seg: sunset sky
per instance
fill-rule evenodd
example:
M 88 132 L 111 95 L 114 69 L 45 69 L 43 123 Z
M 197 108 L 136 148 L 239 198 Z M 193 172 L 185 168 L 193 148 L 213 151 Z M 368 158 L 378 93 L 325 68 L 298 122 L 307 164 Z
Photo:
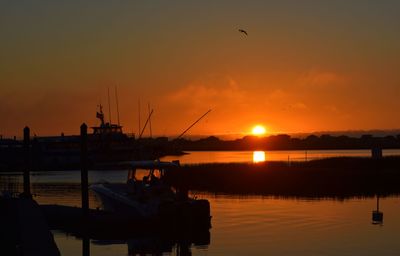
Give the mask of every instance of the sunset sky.
M 138 98 L 142 104 L 142 124 L 147 113 L 147 102 L 154 108 L 153 133 L 160 135 L 177 135 L 208 110 L 213 110 L 206 118 L 191 130 L 190 134 L 226 134 L 249 133 L 255 124 L 263 124 L 270 133 L 287 133 L 343 130 L 400 129 L 400 1 L 324 1 L 118 1 L 10 1 L 0 1 L 0 134 L 7 136 L 20 135 L 22 128 L 28 124 L 36 135 L 77 134 L 81 123 L 85 122 L 90 126 L 98 124 L 95 114 L 99 103 L 103 103 L 107 118 L 107 87 L 111 87 L 113 122 L 117 120 L 113 87 L 118 86 L 121 122 L 126 132 L 138 132 Z M 247 37 L 237 29 L 247 29 Z

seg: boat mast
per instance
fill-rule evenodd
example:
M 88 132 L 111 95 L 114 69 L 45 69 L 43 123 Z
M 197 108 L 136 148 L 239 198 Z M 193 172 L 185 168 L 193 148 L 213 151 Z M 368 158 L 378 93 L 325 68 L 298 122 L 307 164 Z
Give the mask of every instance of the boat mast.
M 140 97 L 138 100 L 138 124 L 139 126 L 138 133 L 139 135 L 141 130 L 141 126 L 140 119 L 141 119 L 140 116 Z
M 115 94 L 116 100 L 117 116 L 118 126 L 120 126 L 120 122 L 119 109 L 118 94 L 117 90 L 117 86 L 115 86 Z
M 148 103 L 148 107 L 149 119 L 149 124 L 150 134 L 150 138 L 152 138 L 152 128 L 151 121 L 150 116 L 151 118 L 150 113 L 150 103 Z
M 110 101 L 110 97 L 109 86 L 108 89 L 108 101 L 109 115 L 109 120 L 110 126 L 112 124 L 111 115 L 111 108 Z

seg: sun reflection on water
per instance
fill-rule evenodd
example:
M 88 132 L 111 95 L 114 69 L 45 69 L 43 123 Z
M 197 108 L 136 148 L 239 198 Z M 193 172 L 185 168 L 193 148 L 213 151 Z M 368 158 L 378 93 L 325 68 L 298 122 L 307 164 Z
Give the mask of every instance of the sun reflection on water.
M 264 162 L 265 160 L 265 152 L 263 151 L 254 151 L 253 154 L 253 162 L 255 163 Z

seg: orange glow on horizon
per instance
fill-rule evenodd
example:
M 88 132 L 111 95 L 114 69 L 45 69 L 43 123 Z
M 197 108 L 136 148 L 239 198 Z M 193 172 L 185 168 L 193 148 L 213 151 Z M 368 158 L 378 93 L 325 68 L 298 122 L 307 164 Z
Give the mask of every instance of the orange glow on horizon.
M 397 135 L 400 128 L 400 119 L 395 117 L 400 106 L 399 95 L 400 74 L 397 72 L 400 36 L 392 32 L 399 29 L 398 3 L 382 4 L 363 0 L 362 10 L 342 15 L 343 5 L 347 10 L 360 10 L 361 3 L 354 1 L 314 1 L 311 8 L 307 5 L 271 4 L 267 1 L 250 1 L 243 12 L 243 3 L 217 4 L 210 2 L 186 3 L 170 2 L 168 12 L 159 0 L 150 9 L 146 1 L 108 1 L 104 4 L 63 2 L 62 7 L 49 1 L 33 5 L 27 0 L 16 4 L 1 4 L 1 10 L 12 15 L 2 15 L 0 29 L 3 41 L 0 51 L 3 60 L 0 64 L 1 76 L 0 113 L 2 120 L 0 131 L 2 138 L 22 137 L 22 130 L 26 125 L 38 136 L 79 135 L 79 126 L 84 122 L 90 126 L 97 126 L 96 106 L 103 102 L 107 122 L 109 97 L 111 108 L 111 119 L 115 124 L 118 114 L 124 133 L 140 134 L 139 115 L 143 125 L 148 115 L 148 104 L 155 111 L 151 119 L 151 136 L 174 138 L 210 108 L 212 112 L 192 128 L 186 135 L 195 137 L 212 136 L 234 139 L 246 136 L 267 136 L 284 133 L 295 136 L 317 132 L 346 134 L 350 131 L 373 133 L 378 130 L 387 130 Z M 250 33 L 245 37 L 236 30 L 241 26 Z M 89 13 L 108 14 L 103 20 Z M 142 135 L 146 137 L 150 135 L 150 123 Z M 118 101 L 114 95 L 114 86 L 118 87 Z M 55 29 L 55 24 L 62 24 L 63 31 Z M 208 10 L 212 10 L 212 15 L 203 16 Z M 132 31 L 132 24 L 141 24 Z M 297 35 L 300 29 L 308 32 Z M 299 37 L 294 44 L 293 34 Z M 158 17 L 150 22 L 147 17 Z M 142 104 L 141 110 L 138 105 L 139 97 Z M 43 8 L 49 10 L 42 16 Z M 369 42 L 363 47 L 357 47 L 365 42 Z M 265 131 L 255 125 L 265 126 Z M 237 13 L 244 22 L 238 21 Z

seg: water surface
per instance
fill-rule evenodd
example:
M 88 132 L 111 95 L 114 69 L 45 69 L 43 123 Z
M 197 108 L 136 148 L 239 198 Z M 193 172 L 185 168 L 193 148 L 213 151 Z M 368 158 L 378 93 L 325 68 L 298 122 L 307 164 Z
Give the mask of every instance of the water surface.
M 397 237 L 400 230 L 400 198 L 395 197 L 380 199 L 380 209 L 384 214 L 384 220 L 383 225 L 372 225 L 372 211 L 376 209 L 376 198 L 359 199 L 355 198 L 342 201 L 331 199 L 315 199 L 277 198 L 257 196 L 217 195 L 201 193 L 193 193 L 199 198 L 206 198 L 211 202 L 212 226 L 210 233 L 210 244 L 200 246 L 190 245 L 189 249 L 193 255 L 398 255 L 400 248 Z M 40 196 L 36 199 L 43 204 L 53 201 L 71 205 L 79 205 L 79 191 L 71 189 L 62 193 L 55 188 L 52 192 L 48 186 L 43 195 L 39 186 L 35 190 Z M 109 242 L 103 245 L 98 241 L 91 241 L 91 255 L 128 255 L 128 241 Z M 81 240 L 59 231 L 54 231 L 55 239 L 63 255 L 80 255 L 82 244 Z M 170 250 L 165 251 L 165 255 L 177 255 L 177 245 L 173 244 Z M 92 194 L 91 199 L 91 208 L 99 203 Z M 49 191 L 55 194 L 46 197 Z
M 178 156 L 166 156 L 161 160 L 170 161 L 176 159 L 185 164 L 208 163 L 222 163 L 245 162 L 258 162 L 256 160 L 259 156 L 260 152 L 264 152 L 264 161 L 305 161 L 333 157 L 371 157 L 371 150 L 309 150 L 305 151 L 295 150 L 283 150 L 281 151 L 188 151 L 186 155 Z M 383 156 L 400 156 L 400 150 L 396 149 L 383 150 Z
M 138 237 L 114 241 L 90 240 L 90 255 L 132 255 L 136 252 L 150 248 L 160 247 L 163 255 L 214 255 L 371 255 L 398 255 L 400 248 L 397 237 L 400 232 L 400 197 L 380 198 L 380 210 L 385 214 L 382 225 L 372 225 L 372 211 L 376 209 L 376 198 L 352 198 L 344 200 L 330 199 L 280 198 L 255 195 L 218 195 L 201 192 L 191 192 L 195 197 L 208 199 L 211 205 L 212 223 L 209 242 L 204 244 L 183 244 L 163 240 L 158 237 Z M 73 206 L 80 206 L 80 172 L 37 172 L 31 174 L 32 190 L 39 204 L 59 204 Z M 193 152 L 180 158 L 182 163 L 216 162 L 242 162 L 252 161 L 254 152 Z M 58 230 L 52 230 L 56 243 L 63 255 L 82 255 L 82 239 Z M 106 180 L 113 182 L 126 182 L 127 171 L 89 171 L 90 183 Z M 0 179 L 0 190 L 22 191 L 22 176 L 13 174 L 1 174 Z M 368 156 L 370 151 L 325 151 L 307 152 L 307 158 L 333 156 Z M 289 154 L 291 158 L 301 160 L 304 152 L 293 151 L 265 152 L 266 160 L 285 160 Z M 90 192 L 90 207 L 95 208 L 101 206 L 95 196 Z M 385 155 L 400 153 L 399 151 L 384 151 Z M 177 157 L 168 157 L 164 160 L 175 159 Z

